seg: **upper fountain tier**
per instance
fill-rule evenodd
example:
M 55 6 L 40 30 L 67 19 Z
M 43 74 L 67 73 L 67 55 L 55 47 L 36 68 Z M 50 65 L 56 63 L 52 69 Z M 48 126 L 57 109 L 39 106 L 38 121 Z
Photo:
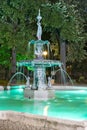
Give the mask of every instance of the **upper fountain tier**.
M 45 67 L 43 68 L 57 66 L 61 67 L 62 63 L 60 61 L 54 60 L 56 61 L 52 60 L 48 60 L 44 59 L 43 53 L 44 51 L 44 45 L 46 45 L 45 48 L 47 45 L 48 51 L 48 56 L 49 54 L 49 48 L 50 42 L 47 40 L 43 41 L 42 39 L 41 41 L 42 30 L 41 23 L 40 22 L 42 18 L 40 14 L 40 9 L 37 17 L 37 21 L 38 19 L 37 24 L 38 28 L 37 29 L 37 40 L 33 40 L 29 41 L 28 45 L 29 47 L 30 48 L 30 45 L 34 45 L 34 51 L 35 59 L 33 60 L 27 60 L 26 62 L 26 60 L 18 62 L 17 61 L 17 66 L 24 66 L 37 68 L 38 67 L 43 67 L 41 68 Z M 31 49 L 28 50 L 30 51 Z
M 50 44 L 48 40 L 42 41 L 44 40 L 33 40 L 29 41 L 28 45 L 30 49 L 30 45 L 32 45 L 33 43 L 34 47 L 34 51 L 35 59 L 44 59 L 43 56 L 44 49 L 44 45 L 46 45 L 48 49 L 48 55 L 49 53 L 49 44 Z
M 37 20 L 38 20 L 37 23 L 38 28 L 37 29 L 37 40 L 33 40 L 29 41 L 28 46 L 29 44 L 29 49 L 31 44 L 32 45 L 33 43 L 34 47 L 34 51 L 35 59 L 45 59 L 43 57 L 44 45 L 46 45 L 48 49 L 48 55 L 49 53 L 49 46 L 50 42 L 47 40 L 45 41 L 41 40 L 42 33 L 42 29 L 41 24 L 40 22 L 42 18 L 40 14 L 40 9 L 39 11 L 39 15 L 38 13 Z

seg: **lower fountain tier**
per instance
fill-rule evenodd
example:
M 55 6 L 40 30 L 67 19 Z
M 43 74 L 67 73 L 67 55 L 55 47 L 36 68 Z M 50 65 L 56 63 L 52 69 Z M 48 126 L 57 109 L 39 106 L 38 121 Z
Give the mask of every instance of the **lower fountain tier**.
M 55 93 L 54 95 L 54 90 L 49 89 L 47 90 L 32 90 L 28 88 L 25 88 L 24 91 L 24 97 L 27 98 L 39 100 L 47 100 L 54 97 Z
M 24 61 L 17 62 L 17 66 L 22 67 L 20 66 L 33 67 L 42 67 L 42 66 L 46 68 L 46 67 L 59 66 L 60 67 L 62 63 L 60 61 L 54 60 L 31 60 L 33 61 L 28 60 L 24 60 Z

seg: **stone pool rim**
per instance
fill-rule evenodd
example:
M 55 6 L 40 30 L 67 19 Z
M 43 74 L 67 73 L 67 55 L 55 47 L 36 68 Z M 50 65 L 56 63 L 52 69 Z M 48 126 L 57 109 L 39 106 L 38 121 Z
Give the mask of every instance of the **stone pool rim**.
M 53 85 L 51 89 L 52 90 L 66 90 L 64 91 L 71 90 L 87 90 L 87 85 L 64 85 L 66 86 L 62 85 Z M 8 88 L 11 86 L 7 86 L 7 89 L 4 89 L 4 86 L 0 86 L 0 91 L 7 91 L 11 88 Z M 16 85 L 17 86 L 26 86 L 24 85 Z M 14 89 L 15 89 L 15 88 L 14 87 Z M 17 88 L 16 87 L 16 89 L 17 89 Z M 19 87 L 19 89 L 20 89 L 20 88 Z M 23 89 L 24 89 L 24 88 L 23 87 Z M 14 85 L 14 86 L 15 86 L 15 85 Z
M 43 116 L 26 113 L 11 111 L 0 111 L 0 130 L 16 130 L 14 129 L 19 130 L 19 129 L 23 130 L 21 129 L 25 130 L 23 129 L 27 130 L 31 130 L 35 129 L 36 130 L 51 130 L 49 129 L 54 130 L 87 130 L 87 120 L 78 121 L 66 119 L 54 118 L 52 118 L 47 116 Z M 30 128 L 32 129 L 29 129 Z

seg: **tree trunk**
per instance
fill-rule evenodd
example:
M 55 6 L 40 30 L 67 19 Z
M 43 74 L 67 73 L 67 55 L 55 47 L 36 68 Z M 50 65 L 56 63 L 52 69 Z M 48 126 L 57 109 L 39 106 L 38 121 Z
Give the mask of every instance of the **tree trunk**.
M 16 73 L 16 50 L 14 46 L 12 49 L 12 61 L 10 62 L 12 62 L 11 75 L 11 76 Z
M 56 37 L 58 42 L 60 55 L 60 60 L 63 64 L 63 68 L 66 72 L 66 44 L 64 40 L 60 38 L 62 37 L 60 35 L 61 29 L 56 29 Z
M 60 54 L 60 60 L 63 64 L 63 65 L 62 67 L 64 71 L 66 71 L 66 44 L 64 40 L 62 39 L 60 35 L 61 29 L 56 29 L 56 37 L 58 42 Z M 66 82 L 66 77 L 63 76 L 61 72 L 60 74 L 60 78 L 61 84 L 65 84 Z M 58 73 L 57 75 L 57 79 L 59 77 Z M 58 79 L 57 80 L 58 82 Z
M 66 72 L 66 45 L 65 41 L 61 40 L 60 47 L 60 60 L 63 64 L 63 68 Z

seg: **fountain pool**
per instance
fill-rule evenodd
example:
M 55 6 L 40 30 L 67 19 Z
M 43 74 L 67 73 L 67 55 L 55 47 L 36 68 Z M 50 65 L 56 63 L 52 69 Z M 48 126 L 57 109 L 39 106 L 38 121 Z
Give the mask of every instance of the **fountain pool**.
M 60 118 L 64 119 L 81 120 L 86 120 L 87 118 L 87 88 L 81 87 L 79 88 L 81 89 L 73 90 L 75 89 L 69 90 L 61 90 L 63 91 L 57 90 L 55 92 L 55 97 L 53 99 L 45 100 L 37 100 L 29 99 L 24 97 L 24 92 L 22 86 L 19 86 L 21 87 L 17 89 L 13 89 L 6 91 L 0 91 L 0 111 L 4 110 L 5 111 L 11 110 L 14 111 L 27 113 L 31 113 L 37 115 L 44 115 L 44 116 Z

